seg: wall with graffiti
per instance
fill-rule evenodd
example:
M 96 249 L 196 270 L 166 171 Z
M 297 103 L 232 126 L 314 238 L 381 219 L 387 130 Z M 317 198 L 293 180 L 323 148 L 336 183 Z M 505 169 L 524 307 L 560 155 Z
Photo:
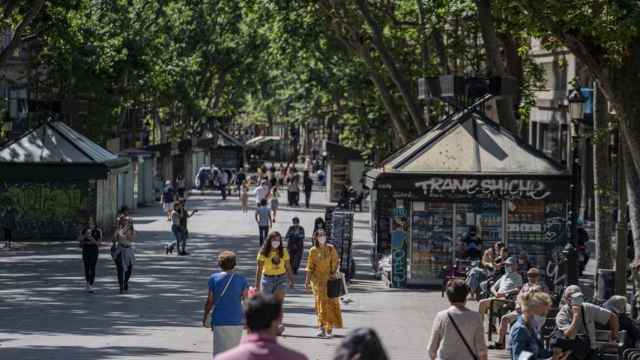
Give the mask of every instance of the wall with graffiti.
M 15 208 L 17 213 L 16 223 L 17 228 L 14 232 L 14 238 L 24 240 L 74 239 L 78 234 L 80 228 L 86 221 L 89 216 L 95 216 L 96 202 L 96 188 L 95 181 L 82 181 L 78 182 L 0 182 L 0 216 L 8 206 Z

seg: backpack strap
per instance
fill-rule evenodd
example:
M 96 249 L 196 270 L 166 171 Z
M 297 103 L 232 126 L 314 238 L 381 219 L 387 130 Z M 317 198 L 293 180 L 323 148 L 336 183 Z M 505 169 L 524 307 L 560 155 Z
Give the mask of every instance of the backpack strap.
M 478 358 L 471 348 L 464 336 L 451 315 L 448 311 L 447 314 L 456 331 L 460 337 L 467 349 L 470 354 L 474 360 L 478 360 Z

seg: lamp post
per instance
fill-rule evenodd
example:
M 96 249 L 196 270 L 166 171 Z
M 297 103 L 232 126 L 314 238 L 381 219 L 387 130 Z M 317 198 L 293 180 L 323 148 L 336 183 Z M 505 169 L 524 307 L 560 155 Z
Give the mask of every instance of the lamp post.
M 584 117 L 584 109 L 583 105 L 585 100 L 577 89 L 573 89 L 570 93 L 567 99 L 569 103 L 569 114 L 571 122 L 571 155 L 572 166 L 571 171 L 572 178 L 570 200 L 571 213 L 570 242 L 567 243 L 564 249 L 564 254 L 566 258 L 566 272 L 568 285 L 578 284 L 578 268 L 576 247 L 577 241 L 578 201 L 578 196 L 577 192 L 578 188 L 580 174 L 578 160 L 578 147 L 580 124 Z

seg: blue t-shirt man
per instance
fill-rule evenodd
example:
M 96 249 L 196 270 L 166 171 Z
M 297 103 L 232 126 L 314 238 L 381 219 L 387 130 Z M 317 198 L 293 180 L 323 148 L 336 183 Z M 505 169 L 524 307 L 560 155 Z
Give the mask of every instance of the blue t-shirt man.
M 231 280 L 233 273 L 223 272 L 219 272 L 211 275 L 208 281 L 208 287 L 214 296 L 214 309 L 211 318 L 212 327 L 217 326 L 243 325 L 244 321 L 243 310 L 241 300 L 242 295 L 248 288 L 248 282 L 246 278 L 236 273 Z M 223 297 L 222 295 L 223 291 L 230 279 L 231 281 Z

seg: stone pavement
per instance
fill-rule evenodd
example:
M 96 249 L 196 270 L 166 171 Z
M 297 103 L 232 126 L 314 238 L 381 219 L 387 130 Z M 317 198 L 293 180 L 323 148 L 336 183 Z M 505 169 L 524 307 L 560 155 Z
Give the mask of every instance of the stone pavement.
M 236 197 L 223 202 L 217 196 L 191 196 L 188 207 L 201 210 L 190 221 L 189 256 L 164 255 L 163 245 L 172 239 L 169 227 L 158 206 L 138 209 L 135 218 L 138 240 L 136 251 L 137 259 L 128 294 L 118 295 L 114 265 L 109 256 L 108 245 L 102 248 L 98 266 L 97 290 L 93 295 L 85 292 L 80 250 L 74 242 L 43 244 L 23 244 L 11 251 L 0 250 L 0 359 L 22 360 L 127 359 L 210 359 L 211 335 L 209 330 L 201 327 L 202 308 L 206 297 L 208 275 L 217 270 L 216 256 L 222 249 L 233 249 L 239 256 L 239 271 L 253 282 L 258 245 L 257 230 L 252 213 L 242 214 Z M 345 329 L 336 331 L 338 336 L 333 339 L 319 339 L 314 337 L 316 331 L 312 295 L 302 291 L 303 275 L 298 275 L 295 289 L 289 293 L 285 306 L 286 333 L 281 342 L 307 354 L 310 359 L 329 359 L 345 333 L 359 326 L 371 326 L 378 331 L 392 359 L 427 359 L 426 348 L 431 322 L 436 312 L 447 306 L 439 291 L 401 290 L 388 289 L 373 279 L 369 259 L 369 251 L 371 244 L 367 213 L 358 213 L 355 220 L 355 252 L 358 274 L 351 288 L 352 303 L 343 307 Z M 314 193 L 313 209 L 282 207 L 274 228 L 284 233 L 292 216 L 299 216 L 303 226 L 310 232 L 315 218 L 324 214 L 320 193 Z

